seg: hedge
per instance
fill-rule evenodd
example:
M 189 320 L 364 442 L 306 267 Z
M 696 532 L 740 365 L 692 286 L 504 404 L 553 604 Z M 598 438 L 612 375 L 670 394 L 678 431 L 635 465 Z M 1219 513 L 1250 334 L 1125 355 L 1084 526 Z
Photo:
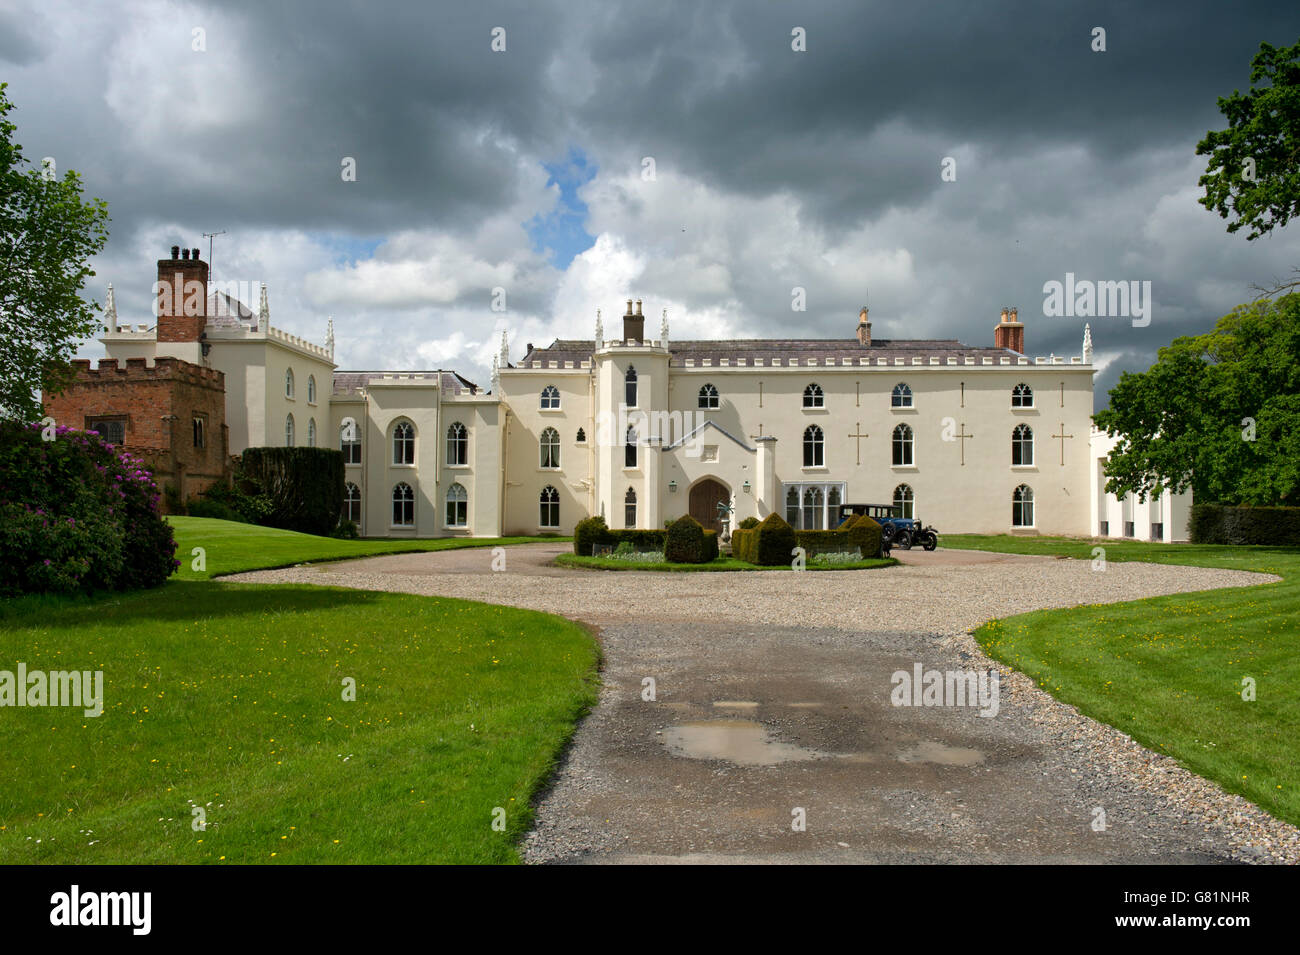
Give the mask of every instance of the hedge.
M 344 465 L 341 451 L 327 448 L 292 447 L 260 447 L 245 449 L 240 464 L 241 480 L 252 484 L 270 499 L 271 509 L 265 523 L 270 526 L 323 536 L 337 528 L 344 501 Z
M 873 558 L 882 556 L 882 527 L 878 522 L 866 515 L 854 515 L 840 525 L 839 530 L 848 532 L 851 545 L 856 545 L 861 555 L 865 558 Z
M 630 542 L 634 550 L 646 552 L 658 550 L 663 552 L 667 532 L 663 530 L 639 529 L 609 529 L 603 517 L 596 516 L 583 519 L 575 524 L 574 537 L 574 554 L 580 556 L 592 556 L 594 545 L 605 545 L 616 546 L 625 541 Z
M 1196 544 L 1269 545 L 1279 546 L 1300 545 L 1300 507 L 1257 507 L 1210 504 L 1194 504 L 1191 509 L 1189 524 L 1189 535 L 1191 542 Z
M 696 519 L 687 514 L 674 521 L 666 532 L 664 551 L 665 560 L 672 563 L 702 563 L 704 558 L 704 529 Z
M 773 512 L 755 528 L 737 529 L 732 539 L 733 556 L 750 563 L 766 566 L 774 566 L 791 563 L 796 542 L 796 531 L 777 514 Z

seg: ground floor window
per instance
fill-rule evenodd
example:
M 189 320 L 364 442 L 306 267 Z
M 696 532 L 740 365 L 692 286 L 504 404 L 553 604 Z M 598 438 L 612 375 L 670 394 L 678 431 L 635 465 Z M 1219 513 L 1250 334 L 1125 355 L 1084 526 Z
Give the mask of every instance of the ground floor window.
M 834 528 L 839 523 L 838 516 L 839 506 L 844 502 L 845 484 L 840 482 L 785 484 L 786 520 L 793 528 L 806 530 Z
M 409 484 L 401 482 L 394 487 L 392 498 L 393 508 L 393 525 L 399 527 L 414 526 L 414 495 L 413 490 Z
M 540 526 L 546 528 L 555 528 L 559 526 L 559 498 L 558 491 L 552 486 L 548 486 L 541 491 L 540 498 Z
M 345 493 L 343 513 L 343 519 L 359 524 L 361 520 L 361 494 L 358 486 L 348 481 L 345 485 Z
M 467 527 L 467 491 L 460 483 L 454 483 L 449 487 L 446 497 L 446 527 Z
M 635 528 L 636 524 L 637 498 L 634 490 L 630 486 L 625 495 L 625 515 L 624 524 L 625 528 Z
M 1032 489 L 1025 485 L 1019 485 L 1013 493 L 1013 514 L 1012 525 L 1018 527 L 1032 527 L 1034 523 L 1034 497 Z
M 893 496 L 893 506 L 898 509 L 899 516 L 909 519 L 914 518 L 914 491 L 908 484 L 901 484 L 895 488 Z

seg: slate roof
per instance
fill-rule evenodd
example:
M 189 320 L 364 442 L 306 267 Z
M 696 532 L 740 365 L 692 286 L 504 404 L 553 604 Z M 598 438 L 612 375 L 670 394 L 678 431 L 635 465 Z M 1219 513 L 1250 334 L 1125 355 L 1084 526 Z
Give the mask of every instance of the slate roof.
M 365 387 L 373 380 L 387 376 L 412 377 L 418 379 L 425 379 L 432 385 L 438 384 L 439 371 L 335 371 L 333 375 L 333 394 L 338 395 L 353 394 Z M 479 386 L 453 371 L 445 371 L 441 372 L 441 388 L 444 393 L 456 396 L 467 393 L 473 395 L 479 393 Z
M 986 346 L 968 346 L 956 340 L 874 340 L 870 345 L 862 346 L 854 339 L 763 339 L 741 340 L 690 340 L 669 342 L 670 365 L 681 367 L 686 359 L 717 361 L 721 359 L 742 360 L 747 365 L 760 358 L 765 366 L 778 358 L 783 366 L 791 362 L 801 365 L 809 358 L 816 358 L 821 365 L 828 360 L 838 363 L 840 358 L 866 358 L 874 365 L 877 358 L 886 358 L 891 365 L 896 357 L 909 362 L 912 358 L 1025 357 L 1009 349 Z M 557 340 L 549 346 L 531 349 L 514 367 L 539 367 L 541 361 L 577 362 L 591 359 L 595 346 L 594 340 Z

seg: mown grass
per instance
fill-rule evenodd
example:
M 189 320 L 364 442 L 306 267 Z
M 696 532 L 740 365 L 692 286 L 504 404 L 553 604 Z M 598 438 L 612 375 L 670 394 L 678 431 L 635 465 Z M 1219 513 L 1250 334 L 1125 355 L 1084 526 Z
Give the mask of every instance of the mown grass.
M 651 562 L 638 562 L 606 557 L 559 554 L 555 559 L 556 565 L 565 567 L 617 571 L 721 572 L 734 571 L 791 571 L 790 565 L 760 566 L 730 557 L 720 557 L 708 563 L 698 564 L 669 563 L 665 561 Z M 813 558 L 807 561 L 806 570 L 812 571 L 872 569 L 896 565 L 897 561 L 891 558 L 867 559 L 851 563 L 835 564 L 821 564 Z
M 1137 561 L 1267 572 L 1283 577 L 1283 582 L 1020 615 L 985 624 L 975 635 L 989 655 L 1031 676 L 1047 692 L 1215 782 L 1292 824 L 1300 824 L 1300 548 L 1152 544 L 1129 541 L 954 535 L 942 539 L 945 547 L 1095 559 L 1094 548 L 1102 547 L 1106 563 Z M 1255 680 L 1256 700 L 1242 700 L 1244 678 Z M 1002 582 L 1014 587 L 1014 575 Z
M 534 537 L 343 540 L 214 519 L 172 515 L 167 521 L 172 524 L 178 545 L 176 555 L 181 564 L 176 573 L 178 579 L 200 580 L 226 574 L 288 566 L 299 563 L 329 561 L 392 553 L 427 552 L 472 547 L 490 547 L 542 541 L 561 542 L 572 539 L 564 537 Z M 195 547 L 202 547 L 205 570 L 196 569 Z
M 515 862 L 517 841 L 531 823 L 530 805 L 581 715 L 595 701 L 598 645 L 583 628 L 556 616 L 465 601 L 311 586 L 255 586 L 181 579 L 156 590 L 84 599 L 24 598 L 0 606 L 0 669 L 103 670 L 104 715 L 88 718 L 80 708 L 4 708 L 0 722 L 0 863 L 328 863 Z M 227 557 L 238 570 L 320 558 L 341 543 L 313 538 L 296 554 L 282 537 L 261 551 L 245 524 L 225 536 L 245 551 Z M 195 537 L 179 524 L 181 542 L 215 539 L 206 520 Z M 206 811 L 207 828 L 197 832 L 192 824 L 195 805 Z M 355 679 L 355 701 L 344 700 L 344 678 Z

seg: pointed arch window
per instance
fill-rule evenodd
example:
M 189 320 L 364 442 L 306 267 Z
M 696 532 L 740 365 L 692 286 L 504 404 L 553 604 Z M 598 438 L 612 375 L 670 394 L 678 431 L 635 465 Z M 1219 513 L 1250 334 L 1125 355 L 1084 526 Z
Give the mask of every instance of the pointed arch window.
M 577 431 L 575 439 L 577 444 L 582 444 L 586 443 L 586 439 L 585 430 L 580 427 Z
M 285 377 L 285 397 L 292 399 L 294 396 L 294 385 L 295 385 L 293 369 L 287 369 Z
M 359 487 L 354 483 L 348 481 L 345 485 L 345 492 L 343 512 L 343 518 L 357 524 L 361 522 L 361 496 Z
M 1030 408 L 1034 407 L 1033 391 L 1030 386 L 1024 383 L 1019 383 L 1013 389 L 1011 399 L 1011 404 L 1013 408 Z
M 638 407 L 638 378 L 636 370 L 634 366 L 630 366 L 625 374 L 625 404 L 630 408 Z
M 553 486 L 548 486 L 541 491 L 539 499 L 540 511 L 539 527 L 548 528 L 556 528 L 560 526 L 559 511 L 559 493 Z
M 1012 440 L 1012 466 L 1029 466 L 1034 464 L 1034 442 L 1032 428 L 1026 424 L 1022 424 L 1013 429 Z
M 309 418 L 307 433 L 307 447 L 312 448 L 316 447 L 316 426 L 314 418 Z
M 913 430 L 909 425 L 901 424 L 893 429 L 892 440 L 892 462 L 894 466 L 910 466 L 914 464 L 913 449 Z
M 548 427 L 542 432 L 540 440 L 540 460 L 539 464 L 540 468 L 556 469 L 560 468 L 560 438 L 556 429 Z
M 891 396 L 891 407 L 898 408 L 913 408 L 913 394 L 910 386 L 905 383 L 901 382 L 894 386 Z
M 805 388 L 803 394 L 803 408 L 824 408 L 824 392 L 820 385 L 815 383 L 810 383 Z
M 447 466 L 465 466 L 468 462 L 468 432 L 466 426 L 459 422 L 454 422 L 449 426 L 447 434 Z
M 625 468 L 636 468 L 638 465 L 638 438 L 637 427 L 634 425 L 628 428 L 625 438 Z
M 560 394 L 555 385 L 548 385 L 541 391 L 541 410 L 560 410 Z
M 914 517 L 914 491 L 908 484 L 900 484 L 893 491 L 893 505 L 898 511 L 899 516 L 910 519 Z
M 717 389 L 712 383 L 707 383 L 699 390 L 698 401 L 698 407 L 701 409 L 717 409 L 719 406 L 719 394 Z
M 286 418 L 285 427 L 285 447 L 294 447 L 295 443 L 295 424 L 293 415 L 289 414 Z
M 405 482 L 400 482 L 394 486 L 392 495 L 393 515 L 392 522 L 394 527 L 414 527 L 414 506 L 415 502 L 413 488 Z
M 803 467 L 824 467 L 824 431 L 819 427 L 814 425 L 805 429 L 803 437 Z
M 1031 487 L 1021 484 L 1013 491 L 1013 510 L 1012 525 L 1019 527 L 1034 527 L 1034 495 Z
M 625 528 L 635 528 L 637 520 L 637 498 L 635 490 L 629 487 L 625 495 L 625 503 L 624 524 Z
M 345 464 L 361 464 L 361 445 L 357 427 L 354 422 L 340 426 L 340 449 L 343 455 Z
M 309 375 L 307 386 L 307 402 L 311 404 L 316 404 L 316 382 L 313 375 Z
M 460 483 L 453 483 L 448 489 L 446 496 L 446 527 L 467 527 L 467 505 L 468 497 L 466 489 Z
M 394 465 L 413 465 L 415 460 L 414 449 L 415 433 L 412 423 L 402 421 L 398 423 L 393 429 L 393 456 L 392 460 Z

